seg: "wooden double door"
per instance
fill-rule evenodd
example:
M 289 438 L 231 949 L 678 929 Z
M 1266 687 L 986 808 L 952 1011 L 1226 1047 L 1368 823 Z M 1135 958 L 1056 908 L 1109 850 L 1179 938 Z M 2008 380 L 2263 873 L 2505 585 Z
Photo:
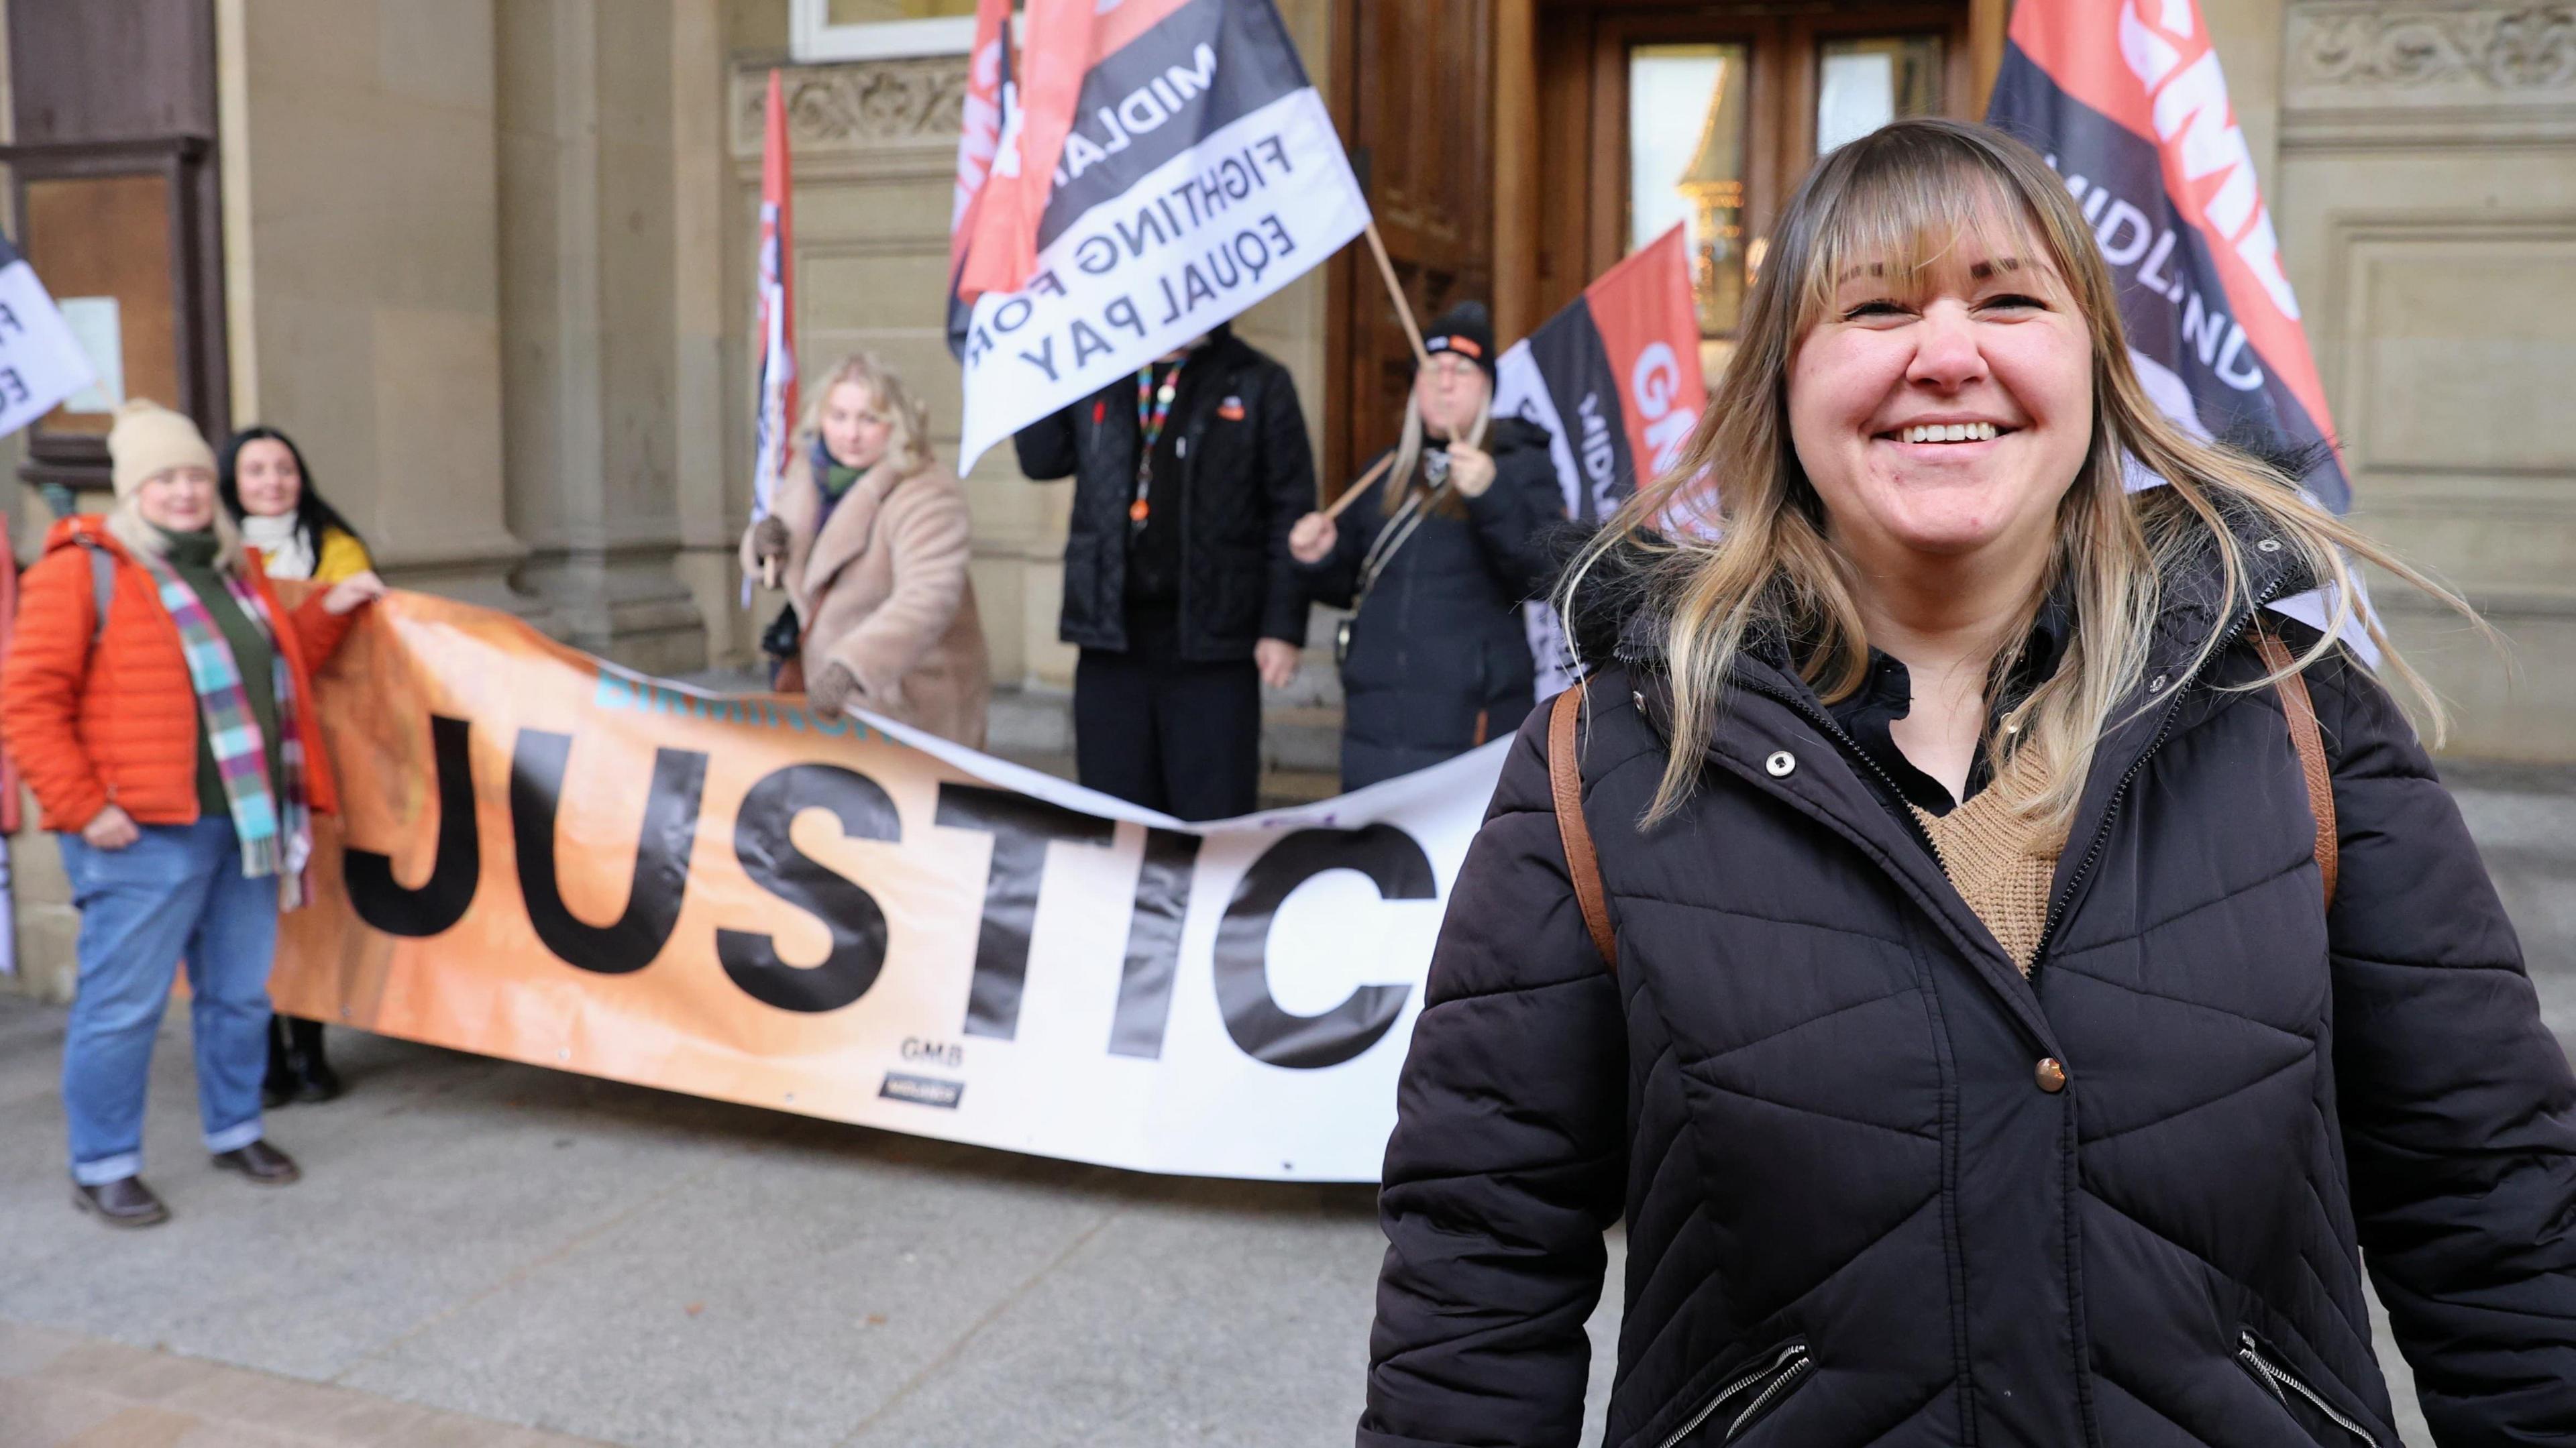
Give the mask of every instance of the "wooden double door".
M 1402 285 L 1423 322 L 1463 297 L 1495 308 L 1503 346 L 1576 297 L 1593 276 L 1675 224 L 1688 231 L 1703 335 L 1702 360 L 1712 377 L 1729 350 L 1744 290 L 1760 267 L 1768 230 L 1790 190 L 1819 153 L 1900 115 L 1977 115 L 2001 53 L 2005 0 L 1805 0 L 1801 3 L 1657 3 L 1639 0 L 1335 0 L 1330 95 Z M 1413 366 L 1402 327 L 1363 247 L 1338 259 L 1330 280 L 1325 469 L 1329 493 L 1396 435 Z

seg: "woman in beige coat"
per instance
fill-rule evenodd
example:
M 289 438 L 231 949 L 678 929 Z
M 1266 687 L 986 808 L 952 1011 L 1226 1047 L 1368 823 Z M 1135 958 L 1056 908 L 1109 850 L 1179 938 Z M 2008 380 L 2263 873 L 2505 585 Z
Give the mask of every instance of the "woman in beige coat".
M 849 356 L 821 380 L 770 516 L 752 526 L 741 541 L 741 562 L 755 576 L 772 559 L 802 625 L 800 655 L 810 706 L 832 714 L 856 706 L 976 749 L 984 743 L 991 680 L 986 646 L 968 572 L 971 526 L 962 487 L 930 456 L 926 409 L 872 353 Z

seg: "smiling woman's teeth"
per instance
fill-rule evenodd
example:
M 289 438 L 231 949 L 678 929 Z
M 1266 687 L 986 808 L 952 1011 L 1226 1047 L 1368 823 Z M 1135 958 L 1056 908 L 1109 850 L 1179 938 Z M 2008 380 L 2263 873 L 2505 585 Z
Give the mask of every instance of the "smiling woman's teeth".
M 1952 442 L 1991 440 L 1998 435 L 1996 426 L 1990 423 L 1912 425 L 1902 430 L 1903 440 L 1909 443 Z

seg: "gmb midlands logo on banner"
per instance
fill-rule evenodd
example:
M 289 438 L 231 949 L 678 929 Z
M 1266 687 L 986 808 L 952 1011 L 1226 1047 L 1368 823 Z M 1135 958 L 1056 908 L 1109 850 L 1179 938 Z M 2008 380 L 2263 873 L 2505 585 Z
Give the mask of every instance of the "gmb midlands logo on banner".
M 989 169 L 969 163 L 982 144 L 971 132 L 962 148 L 951 317 L 965 320 L 951 340 L 965 372 L 960 472 L 994 444 L 1230 319 L 1329 256 L 1363 231 L 1369 214 L 1331 121 L 1270 0 L 1032 0 L 1018 82 L 1000 86 L 998 133 Z M 975 108 L 968 125 L 993 125 L 991 110 Z

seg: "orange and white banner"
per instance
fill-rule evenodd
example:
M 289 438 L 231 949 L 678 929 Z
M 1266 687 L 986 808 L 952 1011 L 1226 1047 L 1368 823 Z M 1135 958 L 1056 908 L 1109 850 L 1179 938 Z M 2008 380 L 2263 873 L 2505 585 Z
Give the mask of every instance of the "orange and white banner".
M 1394 1087 L 1449 885 L 1478 826 L 1507 742 L 1351 796 L 1228 822 L 1192 826 L 879 721 L 817 718 L 792 696 L 713 696 L 629 673 L 550 641 L 508 615 L 402 592 L 376 606 L 318 681 L 319 707 L 345 814 L 321 825 L 313 904 L 285 918 L 272 992 L 280 1010 L 419 1041 L 700 1095 L 997 1147 L 1144 1170 L 1274 1179 L 1375 1180 L 1394 1113 Z

